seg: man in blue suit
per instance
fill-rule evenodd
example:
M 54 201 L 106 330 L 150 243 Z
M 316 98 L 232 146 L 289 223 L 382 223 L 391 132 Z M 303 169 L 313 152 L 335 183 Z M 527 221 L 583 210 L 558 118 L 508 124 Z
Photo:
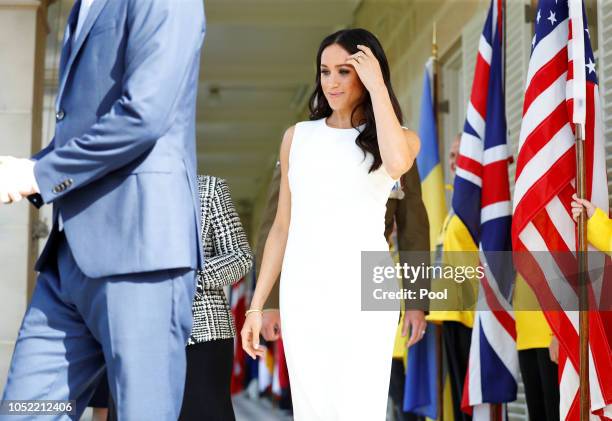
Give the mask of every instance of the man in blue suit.
M 76 414 L 70 417 L 78 420 L 106 368 L 120 420 L 175 420 L 179 415 L 185 376 L 185 345 L 191 330 L 191 304 L 195 286 L 194 271 L 203 265 L 199 236 L 199 200 L 196 187 L 195 112 L 201 46 L 205 31 L 203 0 L 77 0 L 68 20 L 61 57 L 55 136 L 50 145 L 31 159 L 0 158 L 0 200 L 7 204 L 27 197 L 37 206 L 52 202 L 54 223 L 51 236 L 35 268 L 40 275 L 17 339 L 3 400 L 76 400 Z

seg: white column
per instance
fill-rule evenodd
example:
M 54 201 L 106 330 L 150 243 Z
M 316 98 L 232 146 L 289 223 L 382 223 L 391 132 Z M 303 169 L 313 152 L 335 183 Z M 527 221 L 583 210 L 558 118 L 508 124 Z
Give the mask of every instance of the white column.
M 32 153 L 34 114 L 34 95 L 37 27 L 37 12 L 42 2 L 31 0 L 0 0 L 0 155 L 10 155 L 27 158 Z M 28 203 L 23 202 L 10 206 L 0 206 L 0 394 L 4 387 L 7 372 L 14 346 L 15 338 L 28 302 L 28 277 L 31 272 L 29 253 L 30 223 L 30 211 Z

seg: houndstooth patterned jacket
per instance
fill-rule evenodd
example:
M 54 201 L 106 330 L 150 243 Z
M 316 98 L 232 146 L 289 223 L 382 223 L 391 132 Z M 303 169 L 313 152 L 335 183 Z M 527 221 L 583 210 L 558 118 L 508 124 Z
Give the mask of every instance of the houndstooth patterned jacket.
M 238 215 L 231 199 L 230 191 L 225 181 L 216 177 L 199 175 L 198 185 L 201 202 L 201 230 L 204 258 L 204 268 L 197 273 L 196 291 L 192 309 L 193 313 L 193 328 L 188 344 L 193 344 L 218 339 L 227 339 L 235 336 L 236 331 L 230 308 L 223 287 L 234 283 L 240 279 L 250 270 L 254 259 Z

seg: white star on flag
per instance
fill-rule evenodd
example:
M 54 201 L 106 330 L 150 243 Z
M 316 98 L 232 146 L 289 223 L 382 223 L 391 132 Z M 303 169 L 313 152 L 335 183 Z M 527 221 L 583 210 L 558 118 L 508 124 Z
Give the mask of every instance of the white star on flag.
M 541 10 L 538 10 L 537 17 L 536 21 L 537 21 L 538 24 L 541 18 Z
M 588 67 L 589 73 L 595 72 L 595 63 L 591 60 L 593 59 L 589 58 L 589 62 L 590 63 L 586 64 L 587 69 Z
M 555 13 L 551 11 L 550 14 L 550 16 L 546 19 L 549 20 L 554 26 L 554 24 L 557 20 L 556 21 Z
M 536 39 L 536 35 L 534 34 L 532 41 L 532 48 L 535 47 Z

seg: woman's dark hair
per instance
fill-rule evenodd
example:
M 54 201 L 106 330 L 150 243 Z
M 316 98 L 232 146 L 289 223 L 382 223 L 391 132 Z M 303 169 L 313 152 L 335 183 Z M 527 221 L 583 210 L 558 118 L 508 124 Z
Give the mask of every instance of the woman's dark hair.
M 316 87 L 309 100 L 310 119 L 313 120 L 330 117 L 332 110 L 322 90 L 320 69 L 322 52 L 330 45 L 338 44 L 350 54 L 354 54 L 360 51 L 356 45 L 363 45 L 369 47 L 379 62 L 385 84 L 387 88 L 394 111 L 399 121 L 403 122 L 402 112 L 398 101 L 391 85 L 389 64 L 383 49 L 377 38 L 370 32 L 364 29 L 343 29 L 328 36 L 322 41 L 317 54 L 317 66 Z M 365 123 L 365 127 L 356 139 L 356 143 L 364 153 L 364 160 L 367 152 L 373 154 L 374 160 L 370 168 L 371 172 L 379 168 L 382 164 L 376 132 L 376 126 L 373 108 L 369 92 L 366 89 L 362 101 L 352 110 L 351 123 L 355 113 L 361 108 L 365 120 L 358 123 Z

